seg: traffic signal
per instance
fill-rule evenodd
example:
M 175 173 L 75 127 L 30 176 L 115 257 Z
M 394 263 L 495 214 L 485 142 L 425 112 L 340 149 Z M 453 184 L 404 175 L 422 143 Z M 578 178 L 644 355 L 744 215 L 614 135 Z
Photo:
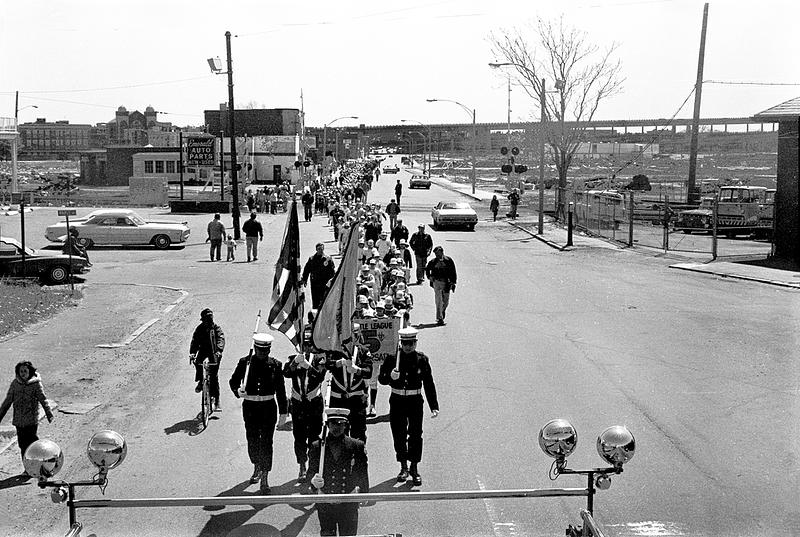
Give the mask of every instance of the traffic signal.
M 513 166 L 509 164 L 505 164 L 501 166 L 501 169 L 502 173 L 506 173 L 508 174 L 512 172 L 513 170 Z
M 514 171 L 519 174 L 525 173 L 528 169 L 529 168 L 525 165 L 517 165 L 514 167 Z
M 303 166 L 307 168 L 311 166 L 311 162 L 309 160 L 305 160 L 303 163 Z
M 508 153 L 508 148 L 504 146 L 500 148 L 501 155 L 507 155 Z
M 513 147 L 511 150 L 512 155 L 517 156 L 519 153 L 520 152 L 518 147 Z
M 294 164 L 295 168 L 298 169 L 302 166 L 302 163 L 298 160 L 299 161 L 295 161 Z

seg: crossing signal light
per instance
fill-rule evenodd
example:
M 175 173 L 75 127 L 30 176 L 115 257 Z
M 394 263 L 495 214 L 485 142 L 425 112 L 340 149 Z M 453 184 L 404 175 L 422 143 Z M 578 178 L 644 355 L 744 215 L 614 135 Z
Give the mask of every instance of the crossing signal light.
M 501 155 L 507 155 L 508 153 L 508 148 L 504 146 L 500 148 Z
M 528 169 L 529 168 L 525 165 L 517 165 L 514 167 L 514 171 L 519 174 L 526 172 Z
M 513 170 L 513 166 L 509 164 L 504 164 L 506 165 L 502 165 L 501 168 L 502 173 L 511 173 Z
M 513 147 L 511 150 L 512 155 L 517 156 L 519 153 L 520 152 L 518 147 Z

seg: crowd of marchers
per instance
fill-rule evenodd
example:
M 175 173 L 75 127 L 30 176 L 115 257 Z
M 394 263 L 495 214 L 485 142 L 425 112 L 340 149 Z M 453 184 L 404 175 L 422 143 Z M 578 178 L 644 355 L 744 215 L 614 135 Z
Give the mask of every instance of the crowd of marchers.
M 336 239 L 340 239 L 341 254 L 354 225 L 360 228 L 357 256 L 360 262 L 354 286 L 346 296 L 354 296 L 351 350 L 321 351 L 314 347 L 310 326 L 303 335 L 301 351 L 288 357 L 284 363 L 271 355 L 273 336 L 257 332 L 253 337 L 251 354 L 240 359 L 228 383 L 235 397 L 243 399 L 242 412 L 249 459 L 253 467 L 250 483 L 260 483 L 260 493 L 270 494 L 269 473 L 273 466 L 273 434 L 291 415 L 294 457 L 298 468 L 298 483 L 308 487 L 311 493 L 369 493 L 369 473 L 366 450 L 368 418 L 375 416 L 378 384 L 390 389 L 388 413 L 395 457 L 400 467 L 396 481 L 415 486 L 423 485 L 419 467 L 422 457 L 423 417 L 425 400 L 434 418 L 439 414 L 439 403 L 428 356 L 417 350 L 418 331 L 408 325 L 414 302 L 409 287 L 427 278 L 436 295 L 437 321 L 443 325 L 449 294 L 456 289 L 456 267 L 421 225 L 411 237 L 400 216 L 399 194 L 386 206 L 366 200 L 377 168 L 368 164 L 346 165 L 333 177 L 318 178 L 304 186 L 303 196 L 313 199 L 312 212 L 327 218 Z M 323 305 L 336 273 L 335 262 L 320 242 L 303 268 L 300 284 L 311 289 L 312 320 Z M 361 325 L 367 319 L 400 317 L 397 352 L 384 359 L 374 356 L 362 337 Z M 358 502 L 316 504 L 322 535 L 355 535 L 358 527 Z M 190 346 L 196 363 L 209 356 L 216 359 L 215 376 L 226 343 L 220 326 L 213 321 L 213 312 L 204 310 Z M 212 395 L 218 399 L 218 380 L 212 380 Z M 288 396 L 284 379 L 290 380 Z

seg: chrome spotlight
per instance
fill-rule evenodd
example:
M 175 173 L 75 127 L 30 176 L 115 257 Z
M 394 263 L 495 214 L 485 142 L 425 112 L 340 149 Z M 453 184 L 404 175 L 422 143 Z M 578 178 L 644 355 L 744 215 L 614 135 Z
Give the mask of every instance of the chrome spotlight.
M 119 433 L 109 430 L 105 430 L 94 434 L 87 445 L 87 455 L 90 461 L 102 471 L 107 471 L 114 468 L 123 462 L 127 453 L 127 446 L 125 440 Z
M 597 450 L 599 455 L 608 463 L 618 468 L 632 459 L 635 453 L 635 439 L 631 432 L 624 426 L 617 425 L 608 428 L 599 435 L 597 439 Z
M 539 444 L 544 453 L 551 457 L 561 460 L 567 457 L 575 450 L 578 438 L 576 430 L 567 420 L 561 419 L 555 419 L 548 422 L 540 429 L 539 436 Z
M 60 447 L 54 441 L 47 439 L 40 439 L 31 444 L 26 450 L 23 459 L 23 465 L 27 473 L 31 476 L 40 480 L 45 480 L 54 476 L 59 472 L 63 465 L 64 457 Z

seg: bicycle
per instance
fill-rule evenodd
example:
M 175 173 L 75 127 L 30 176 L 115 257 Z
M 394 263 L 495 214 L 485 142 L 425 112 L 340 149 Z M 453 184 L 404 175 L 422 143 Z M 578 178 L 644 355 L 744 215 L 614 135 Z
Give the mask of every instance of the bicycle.
M 209 371 L 211 363 L 208 358 L 205 358 L 202 363 L 203 369 L 201 396 L 201 409 L 199 416 L 204 428 L 206 428 L 210 417 L 214 410 L 212 404 L 212 400 L 210 392 L 210 380 Z M 196 354 L 191 356 L 191 363 L 193 363 L 196 358 Z

